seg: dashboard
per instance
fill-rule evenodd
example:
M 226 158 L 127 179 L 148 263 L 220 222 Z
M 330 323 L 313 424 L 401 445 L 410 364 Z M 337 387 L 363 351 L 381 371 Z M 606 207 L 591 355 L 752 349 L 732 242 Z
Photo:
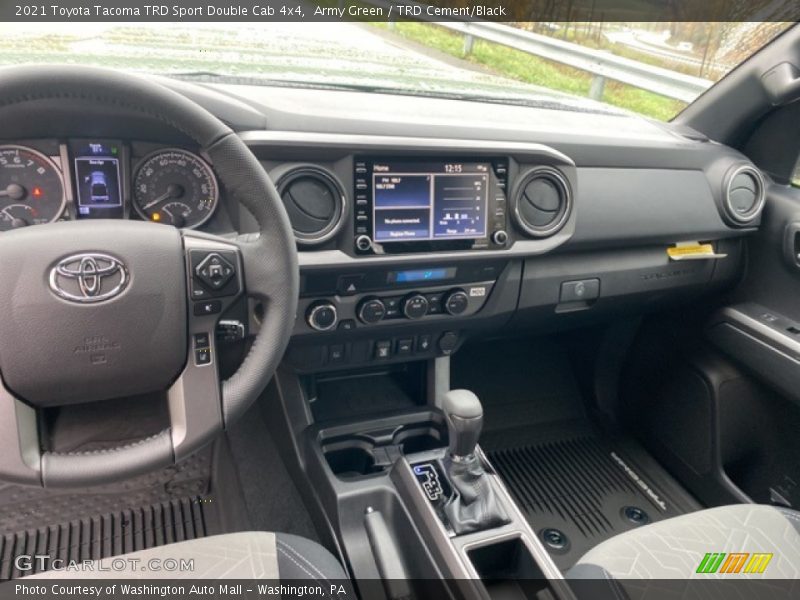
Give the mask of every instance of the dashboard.
M 478 335 L 514 335 L 529 329 L 542 332 L 582 326 L 671 306 L 732 285 L 741 274 L 746 237 L 758 230 L 769 182 L 744 155 L 696 134 L 629 115 L 339 91 L 164 82 L 216 114 L 236 131 L 274 181 L 294 231 L 301 274 L 299 306 L 285 365 L 299 372 L 360 368 L 452 354 L 465 340 Z M 146 219 L 180 227 L 196 227 L 221 235 L 245 234 L 258 230 L 251 216 L 218 184 L 212 165 L 181 135 L 126 112 L 84 116 L 84 107 L 57 104 L 44 115 L 8 121 L 0 151 L 0 230 L 60 219 Z M 217 339 L 239 339 L 259 326 L 258 303 L 221 316 Z M 672 249 L 686 243 L 711 244 L 713 255 L 683 261 Z M 94 131 L 99 137 L 78 136 L 75 131 Z
M 214 214 L 219 204 L 220 190 L 213 168 L 203 157 L 188 149 L 142 142 L 127 142 L 116 139 L 76 139 L 17 141 L 0 144 L 0 231 L 66 219 L 142 219 L 178 227 L 195 228 L 204 225 Z

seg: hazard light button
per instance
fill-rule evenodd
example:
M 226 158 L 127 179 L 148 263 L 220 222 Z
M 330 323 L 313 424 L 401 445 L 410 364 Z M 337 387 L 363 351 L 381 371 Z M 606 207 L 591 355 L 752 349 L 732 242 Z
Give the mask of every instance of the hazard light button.
M 364 279 L 364 274 L 355 274 L 353 275 L 344 275 L 339 277 L 337 288 L 341 295 L 353 295 L 362 291 Z

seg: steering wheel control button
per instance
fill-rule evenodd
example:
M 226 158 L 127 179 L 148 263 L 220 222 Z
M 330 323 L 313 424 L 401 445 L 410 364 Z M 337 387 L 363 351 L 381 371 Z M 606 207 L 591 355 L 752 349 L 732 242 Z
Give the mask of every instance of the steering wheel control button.
M 597 299 L 600 294 L 600 279 L 593 279 L 562 282 L 561 286 L 559 302 L 563 303 L 578 302 L 586 302 Z
M 210 348 L 210 337 L 208 333 L 198 333 L 193 335 L 194 344 L 194 348 L 197 349 Z
M 233 265 L 218 253 L 209 253 L 195 269 L 195 273 L 199 279 L 211 289 L 217 291 L 223 288 L 230 280 L 233 276 L 235 271 Z
M 324 301 L 313 305 L 307 311 L 306 319 L 309 326 L 313 329 L 320 332 L 332 330 L 336 325 L 338 318 L 337 310 L 334 304 L 328 301 Z
M 213 301 L 201 302 L 196 302 L 194 305 L 194 316 L 204 316 L 217 314 L 221 312 L 222 306 L 221 301 L 217 300 L 211 300 Z
M 447 313 L 453 316 L 457 316 L 463 314 L 467 309 L 469 305 L 469 298 L 466 292 L 460 288 L 449 292 L 446 297 L 444 305 Z
M 458 344 L 459 338 L 457 332 L 445 332 L 440 338 L 438 343 L 440 352 L 445 355 L 449 355 L 454 352 Z
M 412 294 L 403 301 L 403 314 L 406 318 L 415 320 L 423 317 L 427 314 L 429 305 L 426 297 L 420 294 Z
M 375 349 L 374 354 L 376 359 L 387 359 L 391 357 L 392 353 L 392 340 L 382 340 L 375 343 Z
M 207 298 L 222 297 L 236 294 L 239 290 L 237 274 L 237 256 L 233 252 L 201 251 L 192 251 L 190 255 L 192 273 L 191 294 L 193 300 L 201 300 Z
M 195 350 L 195 364 L 198 366 L 205 366 L 211 364 L 211 352 L 210 348 L 204 348 Z
M 220 320 L 216 327 L 215 334 L 216 342 L 227 343 L 232 343 L 243 340 L 246 337 L 245 332 L 245 325 L 241 321 L 235 320 Z
M 379 298 L 368 298 L 363 301 L 359 307 L 358 312 L 358 316 L 361 321 L 366 324 L 372 324 L 380 322 L 386 315 L 387 310 L 385 305 Z

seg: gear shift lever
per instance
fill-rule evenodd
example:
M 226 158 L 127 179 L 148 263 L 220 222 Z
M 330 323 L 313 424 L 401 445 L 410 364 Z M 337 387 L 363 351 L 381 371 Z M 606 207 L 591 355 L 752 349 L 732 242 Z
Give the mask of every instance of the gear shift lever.
M 474 454 L 482 428 L 483 420 L 483 410 L 479 399 L 474 393 L 468 390 L 461 389 L 447 391 L 442 398 L 442 408 L 447 423 L 449 438 L 449 455 L 456 460 L 463 460 Z
M 454 492 L 445 505 L 444 510 L 450 524 L 456 534 L 463 534 L 497 527 L 510 522 L 502 506 L 497 499 L 493 485 L 475 451 L 483 424 L 483 412 L 481 402 L 473 392 L 464 389 L 447 391 L 442 398 L 442 408 L 448 429 L 449 444 L 448 455 L 444 463 L 446 473 Z

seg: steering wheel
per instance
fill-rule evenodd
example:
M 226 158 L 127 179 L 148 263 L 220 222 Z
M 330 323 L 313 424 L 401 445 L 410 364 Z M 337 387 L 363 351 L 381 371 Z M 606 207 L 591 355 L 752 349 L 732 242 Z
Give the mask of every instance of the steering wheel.
M 299 274 L 295 244 L 289 220 L 274 186 L 255 156 L 229 127 L 191 100 L 148 79 L 104 69 L 60 66 L 11 68 L 0 71 L 0 109 L 68 102 L 132 112 L 179 131 L 193 140 L 210 159 L 229 197 L 250 211 L 260 232 L 230 239 L 143 221 L 68 221 L 22 228 L 0 234 L 0 479 L 47 487 L 79 486 L 106 483 L 170 465 L 206 444 L 243 414 L 267 386 L 288 344 L 297 309 Z M 57 453 L 43 449 L 38 414 L 43 408 L 167 391 L 170 428 L 133 444 L 92 452 Z M 214 333 L 219 315 L 244 294 L 259 300 L 265 309 L 260 328 L 238 372 L 222 383 L 219 378 Z

